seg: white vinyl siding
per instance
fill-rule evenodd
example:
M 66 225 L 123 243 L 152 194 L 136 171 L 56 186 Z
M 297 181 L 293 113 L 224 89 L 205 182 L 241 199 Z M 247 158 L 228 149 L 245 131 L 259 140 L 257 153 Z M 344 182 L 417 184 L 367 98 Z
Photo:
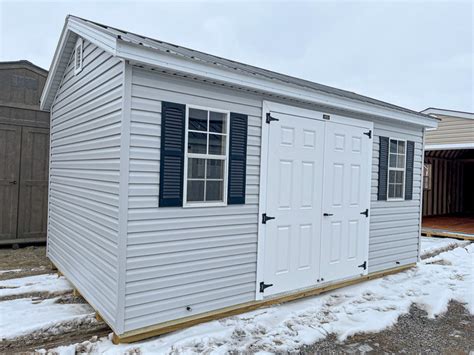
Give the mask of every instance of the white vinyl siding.
M 72 54 L 51 110 L 51 152 L 48 239 L 48 256 L 92 305 L 111 325 L 115 324 L 117 310 L 118 290 L 118 212 L 119 180 L 123 63 L 89 42 L 84 41 L 82 70 L 80 75 L 74 75 L 74 50 Z
M 129 201 L 126 278 L 125 313 L 125 331 L 250 301 L 255 300 L 256 255 L 261 124 L 261 102 L 259 98 L 186 80 L 174 78 L 135 68 L 132 78 Z M 245 114 L 249 117 L 248 137 L 246 205 L 230 205 L 225 207 L 185 208 L 180 207 L 158 208 L 160 153 L 160 137 L 161 101 L 201 106 Z M 193 310 L 186 311 L 188 304 Z
M 129 203 L 125 300 L 125 331 L 218 309 L 255 300 L 255 293 L 257 248 L 258 198 L 261 133 L 261 106 L 263 97 L 248 95 L 188 80 L 158 74 L 134 67 L 132 78 Z M 197 208 L 188 209 L 179 207 L 158 208 L 161 101 L 165 101 L 216 108 L 249 115 L 247 169 L 246 204 L 221 207 Z M 417 262 L 418 250 L 421 167 L 421 151 L 422 131 L 419 127 L 386 123 L 381 120 L 374 120 L 374 131 L 369 252 L 369 273 Z M 379 136 L 394 136 L 415 142 L 415 152 L 413 201 L 377 201 Z M 187 305 L 191 307 L 191 311 L 186 310 Z
M 416 262 L 418 258 L 419 229 L 422 163 L 422 128 L 414 126 L 402 125 L 375 120 L 374 129 L 371 204 L 369 246 L 369 259 L 368 263 L 369 273 L 397 267 Z M 412 200 L 388 201 L 377 201 L 378 181 L 379 149 L 379 136 L 394 137 L 415 142 L 414 161 L 413 195 Z

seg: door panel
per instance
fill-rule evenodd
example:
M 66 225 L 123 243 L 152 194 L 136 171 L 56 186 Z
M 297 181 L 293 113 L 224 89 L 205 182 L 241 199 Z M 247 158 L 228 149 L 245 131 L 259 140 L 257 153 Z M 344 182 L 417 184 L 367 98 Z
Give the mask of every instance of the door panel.
M 367 182 L 370 178 L 370 158 L 371 140 L 364 133 L 367 129 L 331 122 L 326 122 L 325 135 L 325 149 L 324 166 L 323 213 L 327 214 L 322 221 L 321 248 L 321 277 L 325 282 L 334 280 L 343 279 L 367 272 L 359 266 L 367 260 L 368 244 L 369 220 L 362 212 L 369 208 L 370 200 L 369 186 Z
M 264 283 L 274 285 L 265 290 L 265 296 L 311 286 L 315 284 L 319 274 L 319 269 L 321 206 L 321 197 L 323 156 L 324 122 L 295 116 L 271 113 L 280 120 L 270 123 L 267 181 L 266 215 L 276 218 L 265 223 L 264 260 Z
M 46 236 L 47 210 L 48 182 L 49 130 L 40 128 L 24 127 L 22 137 L 21 166 L 20 188 L 18 238 L 37 238 Z
M 18 201 L 19 181 L 20 159 L 21 135 L 21 127 L 17 126 L 0 124 L 0 240 L 15 239 L 17 235 L 17 221 Z

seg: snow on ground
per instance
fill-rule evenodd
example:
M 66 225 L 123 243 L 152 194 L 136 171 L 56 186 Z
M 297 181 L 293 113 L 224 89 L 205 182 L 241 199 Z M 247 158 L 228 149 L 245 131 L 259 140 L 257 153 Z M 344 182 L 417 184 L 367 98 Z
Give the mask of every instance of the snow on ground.
M 7 273 L 14 273 L 22 271 L 22 269 L 12 269 L 10 270 L 0 270 L 0 275 Z
M 172 353 L 183 354 L 206 353 L 223 354 L 229 351 L 253 352 L 257 351 L 278 352 L 293 351 L 305 344 L 311 344 L 334 332 L 340 340 L 360 332 L 377 332 L 394 324 L 400 315 L 408 313 L 411 305 L 415 303 L 427 311 L 429 317 L 433 317 L 446 311 L 449 301 L 454 300 L 465 303 L 468 310 L 474 315 L 474 243 L 464 247 L 459 247 L 423 261 L 416 267 L 403 272 L 341 289 L 325 294 L 263 309 L 220 320 L 202 324 L 143 342 L 133 344 L 113 345 L 110 339 L 104 338 L 95 343 L 87 342 L 53 349 L 61 354 L 74 354 L 76 346 L 83 352 L 113 354 L 139 351 L 143 353 Z
M 57 328 L 59 324 L 84 318 L 94 314 L 93 309 L 87 304 L 65 304 L 57 303 L 57 298 L 41 300 L 37 300 L 30 298 L 22 298 L 0 302 L 0 340 L 9 339 L 23 335 L 42 329 Z
M 447 238 L 421 237 L 421 257 L 429 255 L 435 253 L 447 250 L 457 246 L 465 246 L 471 243 L 469 241 L 461 240 L 451 238 Z
M 43 275 L 40 275 L 18 278 L 0 281 L 0 298 L 8 296 L 27 294 L 35 292 L 47 292 L 51 293 L 66 292 L 72 290 L 71 284 L 63 277 L 59 277 L 55 274 L 47 274 Z

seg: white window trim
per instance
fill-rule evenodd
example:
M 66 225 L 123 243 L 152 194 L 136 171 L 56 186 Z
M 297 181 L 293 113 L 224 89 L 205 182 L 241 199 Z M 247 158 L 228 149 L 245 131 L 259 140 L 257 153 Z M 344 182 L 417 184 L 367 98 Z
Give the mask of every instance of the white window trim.
M 405 201 L 405 193 L 406 175 L 406 171 L 407 149 L 407 140 L 405 139 L 401 139 L 393 137 L 389 137 L 388 151 L 387 172 L 387 201 Z M 392 140 L 401 141 L 405 142 L 404 164 L 404 168 L 391 168 L 390 165 L 390 143 Z M 403 171 L 402 197 L 401 198 L 397 197 L 391 198 L 389 196 L 389 187 L 390 183 L 389 182 L 390 170 L 399 171 Z
M 74 56 L 73 60 L 74 66 L 74 75 L 76 75 L 82 71 L 83 65 L 83 41 L 81 37 L 79 37 L 76 42 L 74 52 Z M 76 58 L 78 49 L 80 52 L 80 63 L 79 67 L 76 67 Z
M 186 105 L 185 125 L 184 164 L 183 189 L 183 208 L 204 207 L 216 207 L 227 206 L 227 197 L 228 176 L 229 156 L 230 134 L 230 111 L 208 107 L 193 105 Z M 189 109 L 196 109 L 224 113 L 227 115 L 226 128 L 226 152 L 225 157 L 207 154 L 192 153 L 188 153 Z M 223 198 L 223 201 L 211 202 L 187 202 L 188 161 L 188 157 L 192 158 L 213 159 L 217 159 L 225 161 L 224 162 Z M 190 130 L 194 133 L 198 131 Z

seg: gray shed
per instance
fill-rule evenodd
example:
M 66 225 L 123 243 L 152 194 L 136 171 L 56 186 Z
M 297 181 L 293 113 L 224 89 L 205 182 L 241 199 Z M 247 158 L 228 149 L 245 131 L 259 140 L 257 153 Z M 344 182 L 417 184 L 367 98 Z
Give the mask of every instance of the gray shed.
M 39 100 L 48 72 L 26 60 L 0 62 L 0 245 L 39 242 L 46 242 L 48 181 L 49 135 L 49 113 L 40 110 Z
M 421 188 L 424 129 L 437 126 L 436 118 L 367 97 L 247 65 L 69 16 L 61 36 L 41 100 L 42 108 L 52 111 L 48 233 L 48 256 L 115 332 L 117 341 L 131 341 L 208 320 L 350 284 L 412 266 L 419 259 Z

